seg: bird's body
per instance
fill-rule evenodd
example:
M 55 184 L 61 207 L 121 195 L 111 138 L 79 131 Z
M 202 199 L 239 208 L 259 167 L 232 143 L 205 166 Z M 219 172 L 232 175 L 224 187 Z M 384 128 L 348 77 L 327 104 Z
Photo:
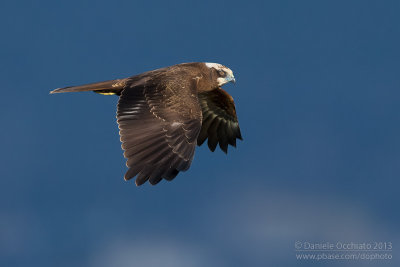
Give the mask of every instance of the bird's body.
M 208 146 L 213 152 L 218 142 L 222 150 L 226 153 L 228 144 L 236 147 L 236 138 L 242 139 L 237 119 L 233 98 L 219 87 L 230 81 L 234 81 L 233 73 L 230 69 L 215 63 L 184 63 L 147 72 L 124 79 L 120 79 L 84 85 L 61 88 L 55 90 L 50 93 L 89 91 L 107 95 L 115 94 L 120 96 L 117 108 L 117 119 L 119 126 L 122 145 L 129 169 L 125 175 L 125 179 L 128 180 L 136 176 L 136 184 L 141 185 L 148 180 L 152 184 L 157 184 L 161 179 L 172 180 L 179 172 L 189 169 L 193 157 L 196 144 L 201 145 L 208 137 Z

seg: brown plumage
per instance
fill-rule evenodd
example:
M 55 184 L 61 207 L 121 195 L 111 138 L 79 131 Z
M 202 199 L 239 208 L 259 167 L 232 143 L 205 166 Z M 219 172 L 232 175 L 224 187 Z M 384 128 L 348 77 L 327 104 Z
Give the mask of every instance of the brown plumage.
M 102 94 L 115 94 L 120 96 L 117 108 L 117 121 L 119 125 L 122 146 L 129 170 L 126 173 L 124 178 L 128 180 L 136 176 L 136 184 L 141 185 L 147 181 L 154 185 L 162 179 L 173 180 L 180 171 L 185 171 L 189 168 L 193 158 L 196 144 L 200 146 L 208 137 L 209 150 L 214 151 L 218 143 L 221 149 L 227 154 L 228 145 L 236 146 L 236 138 L 242 139 L 235 109 L 233 98 L 219 87 L 228 82 L 235 81 L 232 71 L 227 67 L 214 63 L 185 63 L 147 72 L 127 78 L 56 89 L 50 93 L 92 91 Z

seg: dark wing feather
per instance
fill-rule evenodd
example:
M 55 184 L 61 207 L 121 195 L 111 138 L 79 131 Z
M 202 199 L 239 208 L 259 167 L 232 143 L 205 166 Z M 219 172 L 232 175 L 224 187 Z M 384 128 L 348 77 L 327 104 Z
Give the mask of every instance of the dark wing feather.
M 208 145 L 211 151 L 214 151 L 218 143 L 221 149 L 227 154 L 228 144 L 236 147 L 236 138 L 242 140 L 242 138 L 236 114 L 235 105 L 232 97 L 227 92 L 220 88 L 211 91 L 199 93 L 199 100 L 202 110 L 203 118 L 201 130 L 197 142 L 200 147 L 208 137 Z
M 181 86 L 177 83 L 172 84 L 165 84 L 158 82 L 127 88 L 122 91 L 118 104 L 117 115 L 122 145 L 129 169 L 125 175 L 126 181 L 136 176 L 136 184 L 140 185 L 148 181 L 152 184 L 157 184 L 163 177 L 167 180 L 172 180 L 181 171 L 187 170 L 190 166 L 193 157 L 197 139 L 201 126 L 201 112 L 197 98 L 180 102 L 176 95 L 168 95 L 167 87 L 174 86 Z M 188 110 L 192 111 L 198 109 L 198 114 L 191 114 Z M 185 98 L 185 92 L 181 90 L 182 96 L 181 97 Z

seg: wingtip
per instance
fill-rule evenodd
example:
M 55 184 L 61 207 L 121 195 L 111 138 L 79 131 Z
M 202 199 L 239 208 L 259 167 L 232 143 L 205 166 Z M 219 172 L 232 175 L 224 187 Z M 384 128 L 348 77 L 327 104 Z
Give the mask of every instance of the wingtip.
M 136 180 L 135 178 L 135 185 L 138 187 L 142 185 L 142 183 L 139 183 L 137 178 Z M 125 182 L 126 181 L 128 181 L 133 177 L 129 178 L 124 177 Z
M 148 179 L 144 180 L 144 181 L 137 178 L 136 177 L 135 184 L 137 187 L 138 187 L 144 184 L 147 180 Z
M 239 132 L 237 134 L 237 138 L 241 140 L 243 140 L 242 134 L 241 133 L 239 129 Z
M 126 175 L 129 173 L 126 173 L 123 178 L 124 178 L 125 181 L 128 181 L 133 178 L 133 177 Z
M 219 144 L 221 150 L 226 154 L 228 154 L 228 145 L 224 146 L 223 144 L 222 146 L 220 142 L 220 146 Z

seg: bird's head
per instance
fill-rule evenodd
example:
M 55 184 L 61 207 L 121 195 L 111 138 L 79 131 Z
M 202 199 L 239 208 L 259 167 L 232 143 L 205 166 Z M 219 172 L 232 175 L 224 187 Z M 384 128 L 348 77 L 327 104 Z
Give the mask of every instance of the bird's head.
M 216 63 L 205 63 L 205 64 L 210 70 L 212 79 L 216 80 L 216 81 L 219 87 L 229 82 L 231 82 L 235 83 L 235 79 L 232 70 L 220 64 Z

